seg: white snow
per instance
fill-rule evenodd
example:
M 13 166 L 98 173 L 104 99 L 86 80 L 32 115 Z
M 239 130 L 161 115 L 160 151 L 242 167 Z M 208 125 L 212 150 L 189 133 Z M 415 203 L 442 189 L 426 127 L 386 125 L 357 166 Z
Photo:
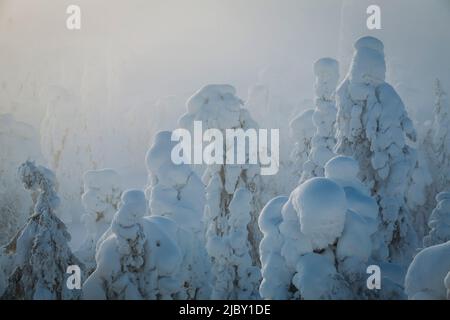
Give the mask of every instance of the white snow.
M 417 254 L 408 269 L 405 279 L 405 291 L 408 296 L 408 299 L 418 300 L 435 299 L 445 300 L 447 297 L 447 290 L 444 281 L 446 276 L 450 269 L 450 241 L 442 244 L 437 245 L 426 248 Z

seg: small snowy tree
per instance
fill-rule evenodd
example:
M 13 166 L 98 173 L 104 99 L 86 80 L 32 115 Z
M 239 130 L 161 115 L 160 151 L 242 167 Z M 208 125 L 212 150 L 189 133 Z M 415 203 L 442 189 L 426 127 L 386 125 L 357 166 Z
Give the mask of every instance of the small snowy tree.
M 107 230 L 111 223 L 114 215 L 118 208 L 122 191 L 123 190 L 120 176 L 113 169 L 103 169 L 99 170 L 91 170 L 84 173 L 84 192 L 82 196 L 82 202 L 85 212 L 81 219 L 85 226 L 86 232 L 86 237 L 80 248 L 76 253 L 83 261 L 87 269 L 89 275 L 95 267 L 95 255 L 96 243 L 103 233 Z
M 39 191 L 39 195 L 36 202 L 34 212 L 25 225 L 8 244 L 1 249 L 1 257 L 2 267 L 7 278 L 7 283 L 2 298 L 7 299 L 78 299 L 82 291 L 75 289 L 71 290 L 67 286 L 67 267 L 73 265 L 83 266 L 72 253 L 69 246 L 70 236 L 64 224 L 55 214 L 55 209 L 59 204 L 59 199 L 55 191 L 55 175 L 45 167 L 37 166 L 32 162 L 26 162 L 19 167 L 19 175 L 26 189 Z
M 446 192 L 440 192 L 436 197 L 436 202 L 438 203 L 435 209 L 433 210 L 429 220 L 428 225 L 430 229 L 430 233 L 424 237 L 423 241 L 423 245 L 426 247 L 450 241 L 450 193 Z
M 352 158 L 337 156 L 329 161 L 325 166 L 325 178 L 312 178 L 303 183 L 292 192 L 289 198 L 283 197 L 275 198 L 264 207 L 259 222 L 264 235 L 260 248 L 261 254 L 263 280 L 260 287 L 261 297 L 269 299 L 330 299 L 371 298 L 366 289 L 366 267 L 370 263 L 372 251 L 377 247 L 377 240 L 372 235 L 376 232 L 378 208 L 376 201 L 370 196 L 370 191 L 357 179 L 358 165 Z M 387 279 L 382 297 L 401 297 L 400 287 Z
M 408 296 L 408 299 L 415 300 L 445 300 L 447 296 L 446 277 L 450 269 L 450 241 L 448 242 L 428 247 L 419 252 L 414 258 L 409 267 L 405 279 L 405 291 Z
M 198 280 L 198 274 L 193 268 L 195 262 L 200 270 L 205 270 L 201 264 L 205 262 L 190 251 L 196 240 L 195 236 L 178 227 L 174 221 L 168 218 L 159 216 L 147 216 L 148 207 L 144 192 L 137 190 L 128 190 L 123 193 L 121 205 L 114 217 L 111 226 L 103 235 L 98 242 L 96 256 L 96 268 L 83 285 L 83 299 L 184 299 L 207 298 L 208 288 L 203 287 L 205 279 Z
M 303 166 L 308 160 L 311 150 L 312 139 L 316 131 L 313 121 L 314 109 L 307 109 L 292 120 L 289 125 L 291 138 L 294 142 L 294 145 L 290 155 L 292 173 L 290 179 L 292 180 L 290 184 L 294 187 L 297 186 L 303 171 Z
M 28 159 L 38 161 L 42 161 L 42 156 L 39 145 L 38 132 L 28 124 L 18 121 L 11 114 L 0 115 L 0 144 L 1 148 L 0 157 L 0 245 L 5 244 L 17 231 L 26 221 L 32 213 L 33 209 L 32 195 L 24 189 L 17 174 L 17 169 L 22 162 Z
M 418 241 L 416 232 L 413 227 L 411 214 L 406 202 L 409 181 L 405 177 L 411 176 L 416 160 L 414 151 L 407 143 L 407 138 L 413 141 L 417 138 L 412 123 L 407 114 L 401 99 L 391 86 L 385 82 L 385 75 L 386 69 L 384 57 L 384 47 L 381 41 L 372 37 L 364 37 L 355 42 L 355 51 L 349 73 L 337 91 L 337 130 L 336 134 L 337 144 L 335 149 L 336 153 L 352 156 L 360 163 L 360 178 L 376 197 L 380 207 L 382 221 L 379 232 L 385 243 L 385 248 L 379 248 L 378 257 L 381 261 L 387 258 L 393 261 L 403 261 L 408 262 L 417 246 Z
M 336 60 L 329 58 L 322 58 L 315 62 L 314 66 L 315 80 L 315 109 L 312 117 L 315 128 L 315 132 L 311 142 L 311 150 L 307 160 L 303 165 L 303 171 L 301 175 L 301 183 L 312 177 L 324 175 L 324 167 L 327 161 L 334 157 L 333 149 L 335 145 L 335 134 L 334 129 L 336 118 L 335 91 L 337 83 L 339 79 L 339 65 Z
M 258 226 L 257 221 L 261 205 L 259 165 L 245 164 L 227 164 L 214 164 L 208 165 L 203 176 L 203 182 L 207 185 L 206 192 L 205 224 L 206 232 L 206 245 L 208 253 L 212 259 L 213 285 L 213 292 L 212 297 L 216 299 L 257 298 L 258 294 L 257 285 L 259 277 L 259 261 L 258 248 L 261 236 Z M 187 104 L 188 112 L 178 121 L 183 128 L 191 129 L 194 121 L 201 121 L 204 129 L 217 129 L 226 137 L 225 130 L 239 128 L 245 130 L 257 127 L 247 110 L 241 107 L 242 102 L 236 95 L 235 89 L 228 85 L 207 85 L 190 98 Z M 236 219 L 236 210 L 241 210 L 240 205 L 244 211 L 242 220 Z M 225 143 L 218 148 L 223 148 L 223 158 L 227 153 L 227 148 L 232 147 Z M 236 236 L 235 231 L 239 230 L 239 249 L 236 248 Z M 244 225 L 235 226 L 238 221 Z M 249 222 L 245 217 L 248 213 Z M 250 260 L 245 256 L 250 255 Z

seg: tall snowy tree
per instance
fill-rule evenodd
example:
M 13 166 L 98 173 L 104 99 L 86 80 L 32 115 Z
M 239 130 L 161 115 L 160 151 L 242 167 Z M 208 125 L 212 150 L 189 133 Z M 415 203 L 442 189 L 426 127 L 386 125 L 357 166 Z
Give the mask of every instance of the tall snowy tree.
M 415 141 L 416 133 L 406 111 L 402 101 L 392 86 L 385 82 L 385 75 L 386 69 L 383 43 L 374 37 L 362 37 L 355 44 L 355 51 L 349 72 L 337 91 L 337 130 L 336 134 L 337 144 L 334 152 L 352 156 L 358 161 L 361 169 L 360 177 L 376 198 L 380 206 L 382 222 L 378 233 L 385 243 L 385 249 L 381 248 L 377 255 L 379 259 L 383 260 L 387 258 L 393 261 L 409 261 L 418 245 L 418 240 L 416 232 L 413 227 L 411 213 L 406 204 L 406 197 L 409 181 L 404 178 L 411 175 L 416 162 L 415 153 L 408 144 L 407 139 Z
M 246 164 L 228 164 L 223 160 L 222 164 L 214 164 L 208 165 L 203 176 L 203 181 L 207 185 L 206 192 L 205 224 L 206 232 L 206 244 L 208 253 L 212 259 L 214 280 L 212 297 L 222 299 L 249 299 L 258 297 L 259 261 L 258 248 L 261 236 L 257 222 L 259 211 L 262 206 L 259 194 L 259 166 Z M 242 102 L 236 95 L 235 89 L 228 85 L 208 85 L 201 89 L 190 98 L 187 104 L 188 111 L 179 121 L 181 126 L 192 130 L 194 121 L 202 121 L 203 129 L 217 129 L 222 133 L 222 137 L 226 136 L 225 130 L 239 128 L 245 130 L 252 128 L 256 129 L 257 125 L 252 119 L 248 111 L 241 107 Z M 222 156 L 226 157 L 227 149 L 231 146 L 225 143 L 217 147 L 223 150 Z M 242 214 L 242 220 L 236 216 Z M 244 210 L 239 213 L 235 210 Z M 244 218 L 248 215 L 249 219 Z
M 311 141 L 311 150 L 308 159 L 303 165 L 303 171 L 301 177 L 301 183 L 312 177 L 319 176 L 323 176 L 325 163 L 334 156 L 333 149 L 335 145 L 335 129 L 334 129 L 336 118 L 335 90 L 339 79 L 339 65 L 336 60 L 329 58 L 322 58 L 315 62 L 314 66 L 315 80 L 315 109 L 312 117 L 314 125 L 316 129 L 313 137 Z
M 35 204 L 34 214 L 30 217 L 25 225 L 6 246 L 2 247 L 0 254 L 0 262 L 7 281 L 2 298 L 7 299 L 76 299 L 80 297 L 81 291 L 76 289 L 69 289 L 67 285 L 67 267 L 73 265 L 84 267 L 72 253 L 69 246 L 70 236 L 64 224 L 55 214 L 55 210 L 59 203 L 59 199 L 55 191 L 55 175 L 45 167 L 37 166 L 32 162 L 25 162 L 19 168 L 19 175 L 26 189 L 39 191 L 39 195 Z

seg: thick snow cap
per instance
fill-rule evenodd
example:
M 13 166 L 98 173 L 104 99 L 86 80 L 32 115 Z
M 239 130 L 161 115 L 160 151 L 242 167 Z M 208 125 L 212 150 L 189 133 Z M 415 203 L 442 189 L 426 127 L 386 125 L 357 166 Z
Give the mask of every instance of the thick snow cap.
M 358 162 L 351 157 L 343 156 L 336 156 L 328 161 L 325 166 L 325 175 L 327 178 L 345 180 L 351 180 L 356 179 L 359 171 L 359 167 Z
M 367 36 L 369 37 L 363 37 L 356 41 L 354 46 L 356 50 L 354 54 L 350 70 L 350 79 L 352 83 L 376 85 L 385 82 L 386 67 L 384 55 L 384 46 L 381 41 L 373 37 Z
M 314 249 L 322 249 L 335 242 L 336 239 L 341 236 L 344 227 L 347 208 L 346 197 L 344 190 L 337 184 L 331 180 L 326 178 L 314 178 L 307 181 L 294 191 L 291 196 L 294 208 L 299 216 L 302 233 L 309 237 Z

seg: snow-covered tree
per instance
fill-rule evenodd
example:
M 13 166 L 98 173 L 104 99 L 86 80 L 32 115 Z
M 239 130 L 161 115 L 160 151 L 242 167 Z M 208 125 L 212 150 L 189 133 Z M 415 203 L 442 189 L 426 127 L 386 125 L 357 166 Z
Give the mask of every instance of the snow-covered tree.
M 308 159 L 303 165 L 303 171 L 301 175 L 301 182 L 305 181 L 310 178 L 318 176 L 323 176 L 325 163 L 334 156 L 333 149 L 335 145 L 335 129 L 334 129 L 336 118 L 335 90 L 339 79 L 339 65 L 336 60 L 329 58 L 322 58 L 315 62 L 314 66 L 315 80 L 315 108 L 312 117 L 313 123 L 315 127 L 315 132 L 311 142 L 311 150 L 309 154 Z
M 117 210 L 120 203 L 121 194 L 123 189 L 121 178 L 116 171 L 109 169 L 102 169 L 98 170 L 92 170 L 85 172 L 83 179 L 84 183 L 84 192 L 82 196 L 82 202 L 85 212 L 81 219 L 85 226 L 86 233 L 86 237 L 80 248 L 76 253 L 79 258 L 83 261 L 89 274 L 95 267 L 95 257 L 96 243 L 103 233 L 107 230 L 111 223 L 114 215 Z
M 197 274 L 192 270 L 194 259 L 197 264 L 204 263 L 189 251 L 196 239 L 193 235 L 178 227 L 174 221 L 166 217 L 154 216 L 147 216 L 148 207 L 144 192 L 137 190 L 128 190 L 123 193 L 121 206 L 115 215 L 111 226 L 100 239 L 97 245 L 96 260 L 97 266 L 95 270 L 83 284 L 83 298 L 88 299 L 183 299 L 206 298 L 208 290 L 200 280 L 196 278 Z
M 34 128 L 25 123 L 15 120 L 13 116 L 9 114 L 2 114 L 0 117 L 0 144 L 1 148 L 0 157 L 0 245 L 5 244 L 17 231 L 26 221 L 33 211 L 32 195 L 24 189 L 17 174 L 17 169 L 22 162 L 28 160 L 42 161 L 42 157 L 39 144 L 38 133 Z
M 55 214 L 55 210 L 59 203 L 59 199 L 55 191 L 55 176 L 48 168 L 37 166 L 32 162 L 27 161 L 18 168 L 19 175 L 26 189 L 39 191 L 39 195 L 36 201 L 33 215 L 23 227 L 7 245 L 1 248 L 0 257 L 1 268 L 6 276 L 5 286 L 2 298 L 7 299 L 78 299 L 82 291 L 75 289 L 69 289 L 66 283 L 68 279 L 67 268 L 72 265 L 78 265 L 81 269 L 83 266 L 72 253 L 69 246 L 70 236 L 64 224 Z M 0 283 L 0 294 L 2 292 Z
M 293 187 L 297 186 L 303 171 L 303 166 L 308 160 L 311 150 L 312 139 L 316 131 L 313 121 L 314 109 L 308 109 L 303 112 L 292 119 L 289 125 L 291 138 L 294 143 L 290 156 L 291 164 L 291 183 Z
M 414 258 L 409 267 L 405 279 L 405 291 L 408 296 L 408 299 L 415 300 L 445 300 L 447 297 L 447 293 L 446 282 L 448 285 L 448 277 L 446 277 L 450 269 L 450 240 L 449 242 L 428 247 L 419 252 Z
M 436 197 L 437 206 L 432 212 L 429 219 L 428 224 L 430 231 L 428 235 L 424 237 L 423 241 L 423 245 L 426 247 L 450 241 L 450 193 L 446 192 L 440 192 Z
M 393 261 L 404 261 L 408 263 L 418 245 L 418 240 L 416 232 L 413 227 L 413 220 L 405 199 L 408 191 L 409 181 L 405 177 L 411 176 L 416 162 L 416 154 L 408 144 L 407 138 L 413 141 L 417 138 L 411 121 L 408 116 L 402 101 L 392 86 L 385 82 L 385 75 L 386 69 L 383 43 L 374 37 L 362 37 L 355 44 L 355 51 L 349 72 L 337 91 L 337 128 L 336 134 L 337 144 L 335 149 L 336 153 L 352 156 L 357 160 L 361 168 L 359 177 L 376 197 L 381 210 L 381 222 L 379 230 L 380 237 L 384 238 L 385 248 L 381 248 L 377 255 L 380 260 L 389 259 Z
M 449 272 L 445 278 L 444 280 L 446 288 L 447 288 L 447 300 L 450 300 L 450 270 Z
M 216 299 L 249 299 L 258 297 L 259 261 L 258 248 L 261 236 L 258 226 L 257 221 L 261 206 L 259 166 L 247 164 L 227 164 L 214 164 L 208 165 L 203 176 L 203 182 L 207 185 L 206 190 L 205 224 L 206 232 L 206 246 L 208 253 L 212 260 L 213 286 L 213 292 L 212 297 Z M 235 89 L 228 85 L 208 85 L 201 89 L 190 98 L 187 104 L 188 111 L 179 121 L 181 127 L 191 129 L 194 121 L 202 121 L 203 130 L 212 129 L 220 130 L 225 138 L 227 129 L 244 129 L 257 128 L 257 124 L 253 121 L 248 111 L 241 107 L 242 102 L 236 95 Z M 223 143 L 223 156 L 226 156 L 229 144 Z
M 337 156 L 325 164 L 325 178 L 319 177 L 310 179 L 299 186 L 287 197 L 278 197 L 269 202 L 262 211 L 259 222 L 264 236 L 260 246 L 263 278 L 260 288 L 261 297 L 269 299 L 346 299 L 357 298 L 362 299 L 371 297 L 366 288 L 366 268 L 370 264 L 372 251 L 378 246 L 377 240 L 372 236 L 377 230 L 378 218 L 378 207 L 376 202 L 370 195 L 370 191 L 357 179 L 358 163 L 350 157 Z M 386 292 L 383 296 L 400 297 L 401 288 L 386 278 Z
M 171 152 L 176 143 L 171 140 L 172 133 L 168 131 L 161 131 L 156 134 L 152 147 L 147 151 L 146 162 L 149 175 L 148 179 L 149 183 L 146 192 L 149 204 L 151 215 L 171 217 L 179 226 L 196 234 L 200 240 L 204 240 L 203 214 L 205 202 L 205 187 L 198 175 L 186 164 L 174 164 L 171 158 Z

